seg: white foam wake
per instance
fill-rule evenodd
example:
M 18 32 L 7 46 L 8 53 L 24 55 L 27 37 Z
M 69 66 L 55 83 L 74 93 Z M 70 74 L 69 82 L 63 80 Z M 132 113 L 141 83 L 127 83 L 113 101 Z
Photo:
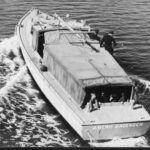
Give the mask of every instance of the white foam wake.
M 2 39 L 0 45 L 0 59 L 1 69 L 3 69 L 1 76 L 2 79 L 3 77 L 3 82 L 5 79 L 6 83 L 0 90 L 0 96 L 2 97 L 9 92 L 15 83 L 23 78 L 23 75 L 26 71 L 26 66 L 22 66 L 25 64 L 20 56 L 19 47 L 18 41 L 16 36 L 13 36 L 13 37 L 5 39 Z
M 19 50 L 18 52 L 19 45 L 17 36 L 12 36 L 14 37 L 3 39 L 1 39 L 0 48 L 1 49 L 0 54 L 6 56 L 12 51 L 16 56 L 19 56 Z
M 139 77 L 135 75 L 133 75 L 129 77 L 133 80 L 136 80 L 143 84 L 144 84 L 146 89 L 150 89 L 150 81 L 143 78 Z
M 0 144 L 5 146 L 5 142 L 9 143 L 11 140 L 17 144 L 21 146 L 53 146 L 57 145 L 65 146 L 74 145 L 74 140 L 73 142 L 65 135 L 68 134 L 68 130 L 61 127 L 61 122 L 59 122 L 59 114 L 54 115 L 53 113 L 46 112 L 45 107 L 47 107 L 46 103 L 41 96 L 39 91 L 32 83 L 34 82 L 29 74 L 28 74 L 26 65 L 21 57 L 17 38 L 16 36 L 6 39 L 2 39 L 0 43 L 0 82 L 0 98 L 0 119 L 3 126 L 0 130 L 1 137 Z M 9 130 L 9 137 L 4 135 Z
M 0 90 L 0 96 L 2 97 L 6 96 L 9 91 L 10 93 L 10 91 L 13 87 L 16 82 L 21 81 L 21 80 L 26 72 L 26 66 L 23 66 L 17 74 L 8 80 L 7 81 L 6 85 L 2 88 Z

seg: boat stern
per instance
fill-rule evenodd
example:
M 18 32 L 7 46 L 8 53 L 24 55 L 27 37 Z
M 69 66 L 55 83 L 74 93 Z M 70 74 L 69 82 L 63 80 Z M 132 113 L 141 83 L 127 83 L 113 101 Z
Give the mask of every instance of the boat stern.
M 88 141 L 99 141 L 103 140 L 120 139 L 134 137 L 138 137 L 144 135 L 148 132 L 150 125 L 150 120 L 148 121 L 138 122 L 129 122 L 119 123 L 101 124 L 97 124 L 85 125 L 84 124 L 82 133 L 83 135 L 83 139 L 87 140 Z
M 102 140 L 118 139 L 134 137 L 138 137 L 144 135 L 148 132 L 150 125 L 150 116 L 143 106 L 139 107 L 139 105 L 138 105 L 133 109 L 129 103 L 125 103 L 127 104 L 117 104 L 105 105 L 100 108 L 100 110 L 96 110 L 92 112 L 86 112 L 86 116 L 87 116 L 92 119 L 89 119 L 88 121 L 83 127 L 82 133 L 85 140 L 91 140 L 91 139 L 95 141 Z

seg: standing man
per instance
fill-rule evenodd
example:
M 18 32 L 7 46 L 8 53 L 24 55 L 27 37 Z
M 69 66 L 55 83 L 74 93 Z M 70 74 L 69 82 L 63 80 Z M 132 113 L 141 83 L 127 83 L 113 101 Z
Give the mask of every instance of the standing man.
M 104 36 L 101 41 L 100 46 L 101 47 L 103 47 L 104 46 L 107 51 L 112 55 L 113 55 L 113 50 L 114 48 L 117 44 L 113 36 L 114 32 L 112 31 L 111 31 L 105 35 Z
M 94 109 L 94 105 L 95 103 L 98 110 L 99 108 L 99 104 L 97 99 L 95 93 L 91 93 L 91 98 L 89 102 L 89 112 L 93 111 L 95 108 Z

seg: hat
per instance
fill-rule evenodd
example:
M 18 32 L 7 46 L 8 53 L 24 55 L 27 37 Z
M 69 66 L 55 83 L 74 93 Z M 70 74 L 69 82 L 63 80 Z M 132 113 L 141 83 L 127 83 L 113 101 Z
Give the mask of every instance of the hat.
M 114 34 L 114 31 L 110 30 L 112 31 L 110 31 L 107 33 Z
M 96 33 L 99 33 L 99 29 L 97 28 L 95 29 L 94 29 Z

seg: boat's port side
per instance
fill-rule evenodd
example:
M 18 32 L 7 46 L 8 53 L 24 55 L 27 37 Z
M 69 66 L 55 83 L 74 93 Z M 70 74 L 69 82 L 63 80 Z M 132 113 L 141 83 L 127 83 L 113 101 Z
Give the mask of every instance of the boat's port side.
M 84 115 L 79 111 L 81 110 L 77 105 L 62 87 L 51 74 L 51 73 L 47 71 L 45 72 L 41 72 L 40 68 L 40 64 L 41 56 L 40 58 L 37 54 L 36 56 L 35 53 L 38 54 L 32 48 L 32 44 L 27 40 L 30 40 L 26 37 L 28 37 L 32 34 L 30 33 L 31 29 L 31 26 L 26 27 L 26 23 L 27 24 L 32 21 L 31 17 L 33 15 L 34 17 L 34 14 L 31 14 L 31 16 L 24 19 L 23 19 L 21 23 L 24 26 L 22 27 L 18 26 L 17 29 L 17 34 L 19 38 L 20 36 L 20 44 L 24 58 L 29 69 L 33 77 L 39 86 L 42 92 L 44 93 L 48 100 L 50 100 L 51 103 L 58 111 L 64 118 L 64 119 L 68 121 L 69 123 L 82 138 L 82 126 L 85 117 L 81 116 Z

